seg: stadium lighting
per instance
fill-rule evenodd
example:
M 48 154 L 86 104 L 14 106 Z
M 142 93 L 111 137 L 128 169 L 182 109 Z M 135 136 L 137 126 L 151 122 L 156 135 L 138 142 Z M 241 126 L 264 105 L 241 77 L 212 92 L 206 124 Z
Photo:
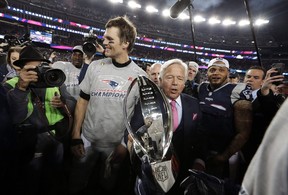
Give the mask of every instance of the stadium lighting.
M 240 20 L 238 23 L 239 26 L 245 26 L 250 24 L 251 23 L 247 20 Z
M 205 18 L 199 15 L 198 15 L 194 17 L 194 21 L 198 23 L 200 22 L 204 22 L 207 20 Z
M 146 7 L 146 11 L 149 13 L 157 13 L 158 12 L 158 8 L 157 10 L 154 6 L 149 5 Z
M 239 55 L 236 56 L 236 59 L 243 59 L 243 56 L 239 54 Z
M 141 5 L 134 1 L 129 1 L 128 4 L 129 7 L 133 9 L 140 9 L 141 7 Z
M 211 17 L 208 22 L 209 24 L 213 25 L 214 24 L 218 24 L 222 22 L 218 19 L 214 17 Z
M 180 19 L 182 20 L 189 19 L 189 16 L 185 13 L 182 12 L 179 16 Z
M 170 15 L 170 10 L 169 9 L 165 9 L 162 11 L 162 15 L 166 17 L 169 17 Z
M 230 19 L 226 19 L 222 21 L 222 23 L 224 26 L 235 25 L 236 23 L 237 22 Z
M 123 3 L 123 0 L 110 0 L 110 2 L 115 3 Z
M 255 25 L 259 26 L 265 24 L 269 23 L 269 20 L 262 19 L 258 19 L 255 21 Z

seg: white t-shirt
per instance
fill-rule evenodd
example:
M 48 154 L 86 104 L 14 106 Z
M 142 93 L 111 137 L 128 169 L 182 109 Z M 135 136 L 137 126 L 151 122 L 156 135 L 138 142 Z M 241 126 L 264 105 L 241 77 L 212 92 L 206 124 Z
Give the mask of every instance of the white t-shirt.
M 56 61 L 52 66 L 52 68 L 59 69 L 60 69 L 65 73 L 66 77 L 65 84 L 67 88 L 67 91 L 77 100 L 79 96 L 80 93 L 79 82 L 78 78 L 81 70 L 81 68 L 77 68 L 70 62 Z
M 84 121 L 82 127 L 82 132 L 86 139 L 98 147 L 112 147 L 120 143 L 123 137 L 125 128 L 125 121 L 123 107 L 124 99 L 131 83 L 139 75 L 146 75 L 145 71 L 132 61 L 130 64 L 124 67 L 116 67 L 110 58 L 106 58 L 95 61 L 90 64 L 84 79 L 79 86 L 83 92 L 90 95 L 90 99 L 88 104 Z M 138 89 L 133 88 L 130 93 L 129 97 L 127 101 L 128 105 L 128 113 L 132 112 L 136 103 L 139 94 Z

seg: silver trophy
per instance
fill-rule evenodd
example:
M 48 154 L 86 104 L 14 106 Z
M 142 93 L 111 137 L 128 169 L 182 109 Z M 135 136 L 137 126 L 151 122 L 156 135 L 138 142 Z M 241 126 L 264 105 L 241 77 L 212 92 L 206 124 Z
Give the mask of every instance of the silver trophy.
M 127 92 L 124 102 L 124 113 L 126 120 L 126 127 L 133 140 L 133 149 L 142 162 L 149 160 L 148 161 L 151 167 L 154 179 L 164 192 L 167 192 L 173 185 L 175 181 L 175 174 L 172 167 L 171 155 L 169 153 L 170 144 L 172 140 L 173 131 L 173 127 L 171 115 L 171 110 L 167 99 L 161 90 L 150 80 L 144 76 L 137 76 L 139 77 L 133 80 Z M 131 91 L 137 89 L 137 86 L 139 91 L 139 98 L 142 114 L 144 121 L 144 125 L 138 129 L 132 129 L 130 122 L 132 116 L 129 116 L 128 111 L 127 100 L 129 97 Z

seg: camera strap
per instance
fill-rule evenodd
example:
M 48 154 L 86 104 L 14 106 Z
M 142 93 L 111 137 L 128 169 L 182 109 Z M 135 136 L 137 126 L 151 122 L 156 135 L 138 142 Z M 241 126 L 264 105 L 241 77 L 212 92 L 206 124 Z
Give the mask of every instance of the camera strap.
M 68 129 L 63 133 L 59 136 L 58 137 L 57 132 L 53 132 L 54 129 L 56 131 L 55 127 L 57 126 L 55 125 L 49 125 L 48 119 L 47 119 L 45 115 L 45 111 L 42 103 L 39 97 L 39 95 L 38 97 L 33 89 L 31 89 L 31 93 L 37 107 L 39 109 L 40 115 L 41 120 L 44 122 L 45 126 L 45 131 L 49 133 L 52 137 L 59 141 L 60 140 L 65 137 L 69 133 L 72 128 L 73 121 L 73 117 L 67 105 L 63 102 L 64 106 L 63 105 L 63 109 L 65 113 L 68 117 Z
M 35 92 L 34 89 L 30 89 L 31 91 L 32 101 L 33 99 L 40 113 L 40 119 L 44 122 L 45 126 L 45 128 L 49 133 L 49 124 L 47 119 L 45 115 L 45 111 L 42 103 L 39 97 Z

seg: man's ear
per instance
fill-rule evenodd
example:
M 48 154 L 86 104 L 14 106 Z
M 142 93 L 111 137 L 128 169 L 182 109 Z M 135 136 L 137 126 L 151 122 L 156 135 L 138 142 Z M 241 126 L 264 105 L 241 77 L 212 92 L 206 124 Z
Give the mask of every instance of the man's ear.
M 159 85 L 161 88 L 162 84 L 162 78 L 159 77 Z
M 122 43 L 123 47 L 121 48 L 126 49 L 129 47 L 130 42 L 124 42 Z

